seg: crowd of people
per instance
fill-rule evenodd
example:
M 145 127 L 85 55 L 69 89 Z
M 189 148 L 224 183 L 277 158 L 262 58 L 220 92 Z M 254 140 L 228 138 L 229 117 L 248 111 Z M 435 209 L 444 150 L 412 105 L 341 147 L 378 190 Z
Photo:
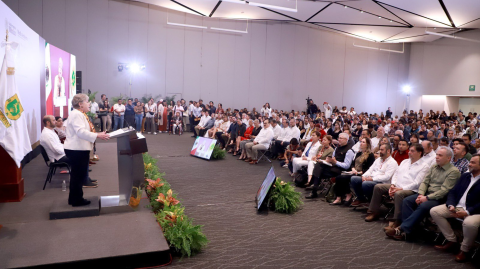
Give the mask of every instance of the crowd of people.
M 455 113 L 411 111 L 394 116 L 390 108 L 381 113 L 356 112 L 354 108 L 332 106 L 325 101 L 322 109 L 310 101 L 305 111 L 287 111 L 272 109 L 268 102 L 259 110 L 223 108 L 222 104 L 204 104 L 202 100 L 186 103 L 184 99 L 168 104 L 162 100 L 155 102 L 152 98 L 146 105 L 137 99 L 121 100 L 111 108 L 103 93 L 101 104 L 88 106 L 102 119 L 102 131 L 109 131 L 113 121 L 113 130 L 124 127 L 124 123 L 148 134 L 155 134 L 163 132 L 182 133 L 188 126 L 194 137 L 201 136 L 217 139 L 219 146 L 240 159 L 255 166 L 263 157 L 280 161 L 280 165 L 289 170 L 292 180 L 312 193 L 305 199 L 316 199 L 320 188 L 327 183 L 334 182 L 330 191 L 335 196 L 330 205 L 368 209 L 365 221 L 370 222 L 380 219 L 382 205 L 392 207 L 393 217 L 384 229 L 387 237 L 398 240 L 414 237 L 422 225 L 431 220 L 445 237 L 447 243 L 435 246 L 436 249 L 445 250 L 461 247 L 455 259 L 460 262 L 468 260 L 472 253 L 480 224 L 480 161 L 480 140 L 478 136 L 480 129 L 480 117 L 475 113 Z M 66 135 L 61 131 L 62 121 L 49 116 L 44 120 L 46 131 L 51 137 L 53 129 L 58 135 L 59 142 Z M 463 241 L 459 244 L 448 219 L 463 222 Z M 52 161 L 57 161 L 63 157 L 60 152 L 48 154 Z

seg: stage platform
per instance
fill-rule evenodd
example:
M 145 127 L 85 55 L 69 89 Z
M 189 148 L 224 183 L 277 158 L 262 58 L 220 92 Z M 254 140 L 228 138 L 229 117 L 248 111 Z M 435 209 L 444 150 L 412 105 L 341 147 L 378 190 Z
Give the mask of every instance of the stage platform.
M 45 268 L 85 268 L 92 265 L 108 268 L 135 268 L 156 266 L 168 263 L 171 259 L 169 247 L 158 224 L 152 212 L 145 207 L 148 203 L 147 199 L 142 200 L 140 206 L 134 212 L 110 214 L 100 214 L 99 216 L 56 220 L 49 220 L 49 214 L 54 202 L 60 199 L 67 201 L 68 191 L 62 193 L 61 186 L 62 180 L 69 178 L 68 174 L 57 173 L 43 192 L 42 189 L 48 170 L 40 155 L 23 169 L 26 196 L 22 202 L 0 204 L 0 223 L 3 227 L 0 231 L 0 268 L 22 268 L 26 267 Z M 107 143 L 97 143 L 97 151 L 102 159 L 92 166 L 91 178 L 97 179 L 99 183 L 99 188 L 84 188 L 84 197 L 92 196 L 113 195 L 118 191 L 116 148 L 115 140 Z

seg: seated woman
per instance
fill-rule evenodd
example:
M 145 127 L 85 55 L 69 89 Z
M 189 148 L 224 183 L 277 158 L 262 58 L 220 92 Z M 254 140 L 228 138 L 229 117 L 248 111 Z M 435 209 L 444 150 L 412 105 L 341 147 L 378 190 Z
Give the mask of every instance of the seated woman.
M 369 138 L 365 137 L 366 138 L 361 139 L 359 152 L 355 155 L 354 159 L 351 164 L 351 171 L 336 177 L 335 181 L 334 190 L 336 196 L 336 200 L 329 205 L 342 205 L 342 199 L 345 195 L 345 206 L 349 206 L 352 201 L 352 194 L 350 188 L 350 180 L 352 176 L 357 175 L 361 175 L 368 170 L 375 160 L 374 155 L 371 150 L 371 142 Z
M 313 156 L 310 161 L 309 161 L 307 170 L 308 180 L 306 186 L 308 186 L 312 184 L 311 180 L 312 178 L 314 167 L 318 160 L 326 160 L 327 157 L 331 157 L 333 154 L 334 150 L 332 146 L 333 139 L 331 135 L 326 135 L 322 140 L 322 144 L 320 148 L 318 150 L 316 156 Z
M 418 133 L 412 133 L 410 139 L 410 145 L 412 145 L 418 143 L 418 144 L 421 143 L 419 137 Z
M 241 154 L 239 158 L 239 160 L 245 160 L 247 156 L 246 151 L 245 145 L 249 142 L 253 142 L 253 141 L 257 135 L 258 135 L 262 128 L 258 119 L 257 118 L 254 122 L 254 128 L 250 136 L 250 139 L 244 140 L 241 141 L 239 145 L 240 145 L 240 148 Z
M 280 162 L 280 166 L 281 166 L 285 168 L 289 168 L 290 172 L 291 173 L 293 169 L 292 160 L 294 157 L 298 157 L 302 155 L 303 151 L 303 149 L 300 145 L 299 141 L 295 138 L 290 139 L 290 143 L 286 148 L 284 154 L 284 159 Z
M 370 151 L 374 152 L 378 151 L 380 148 L 380 146 L 385 144 L 390 143 L 389 138 L 386 136 L 384 136 L 380 141 L 377 146 L 378 147 L 376 147 L 372 150 Z
M 250 119 L 248 122 L 248 126 L 245 131 L 243 135 L 244 136 L 237 136 L 236 141 L 236 149 L 233 155 L 234 156 L 236 156 L 238 152 L 239 154 L 240 148 L 240 142 L 245 140 L 249 140 L 251 139 L 251 135 L 253 131 L 254 127 L 253 120 Z
M 229 149 L 228 153 L 234 153 L 234 151 L 236 156 L 236 152 L 239 150 L 234 142 L 234 140 L 235 142 L 237 137 L 239 137 L 243 136 L 246 130 L 246 125 L 243 123 L 241 118 L 237 118 L 237 127 L 234 138 L 236 138 L 235 139 L 230 138 L 230 139 L 227 146 Z

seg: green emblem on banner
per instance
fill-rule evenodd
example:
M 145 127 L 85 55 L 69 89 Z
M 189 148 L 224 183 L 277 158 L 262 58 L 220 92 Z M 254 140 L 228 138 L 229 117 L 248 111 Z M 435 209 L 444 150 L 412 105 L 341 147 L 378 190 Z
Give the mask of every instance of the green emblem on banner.
M 469 91 L 475 91 L 475 85 L 470 85 L 469 87 Z
M 6 100 L 5 105 L 6 111 L 6 115 L 9 119 L 14 120 L 16 120 L 21 117 L 22 111 L 23 113 L 23 108 L 18 97 L 16 93 L 15 95 L 10 98 Z
M 72 75 L 71 80 L 72 81 L 71 86 L 75 86 L 76 84 L 76 78 L 75 71 L 72 71 Z

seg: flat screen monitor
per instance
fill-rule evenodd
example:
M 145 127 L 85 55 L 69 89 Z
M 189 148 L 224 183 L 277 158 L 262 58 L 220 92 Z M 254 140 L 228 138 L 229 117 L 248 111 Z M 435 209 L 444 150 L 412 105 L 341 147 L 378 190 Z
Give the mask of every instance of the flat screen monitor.
M 262 184 L 257 193 L 256 198 L 257 206 L 257 210 L 259 210 L 268 194 L 270 189 L 276 178 L 273 166 L 272 166 L 266 176 Z
M 203 137 L 197 137 L 191 151 L 191 155 L 194 156 L 205 159 L 209 160 L 212 154 L 214 148 L 216 144 L 217 140 Z

